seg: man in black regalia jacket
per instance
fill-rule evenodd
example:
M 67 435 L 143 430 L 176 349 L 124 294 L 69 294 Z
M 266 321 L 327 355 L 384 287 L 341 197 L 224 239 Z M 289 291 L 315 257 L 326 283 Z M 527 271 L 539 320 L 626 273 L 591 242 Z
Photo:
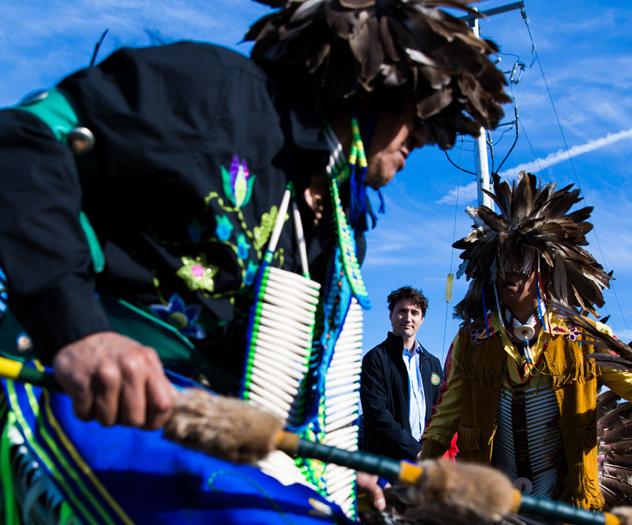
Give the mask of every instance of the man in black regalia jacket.
M 40 359 L 54 366 L 55 378 L 72 399 L 77 416 L 105 423 L 157 428 L 168 418 L 173 404 L 172 389 L 154 350 L 114 331 L 102 302 L 112 295 L 148 311 L 159 312 L 197 347 L 219 373 L 209 381 L 220 391 L 236 392 L 242 370 L 247 313 L 253 299 L 252 284 L 265 250 L 276 208 L 288 183 L 292 181 L 303 220 L 313 278 L 323 281 L 333 244 L 331 205 L 326 194 L 327 167 L 337 149 L 347 153 L 351 142 L 350 117 L 356 116 L 367 148 L 368 166 L 365 179 L 353 181 L 355 194 L 386 184 L 402 168 L 410 151 L 426 143 L 451 148 L 457 133 L 477 134 L 481 126 L 493 128 L 502 116 L 504 78 L 489 59 L 496 46 L 473 36 L 464 24 L 424 0 L 368 2 L 333 0 L 318 2 L 263 2 L 279 9 L 253 25 L 246 38 L 255 41 L 251 59 L 212 44 L 188 42 L 143 49 L 122 48 L 96 66 L 73 73 L 51 89 L 0 113 L 0 265 L 6 276 L 10 310 L 30 336 Z M 350 197 L 348 182 L 340 187 L 362 260 L 368 208 Z M 294 271 L 300 269 L 292 225 L 285 227 L 272 265 Z M 95 236 L 104 251 L 104 269 L 95 259 Z M 328 140 L 328 129 L 337 140 Z

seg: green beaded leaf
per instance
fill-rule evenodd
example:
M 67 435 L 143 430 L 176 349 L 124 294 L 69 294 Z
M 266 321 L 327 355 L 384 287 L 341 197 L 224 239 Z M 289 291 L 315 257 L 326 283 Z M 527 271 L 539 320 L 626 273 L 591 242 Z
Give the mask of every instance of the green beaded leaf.
M 270 208 L 270 210 L 262 215 L 260 226 L 255 227 L 253 230 L 254 242 L 254 246 L 257 251 L 260 251 L 266 244 L 271 234 L 278 212 L 278 207 L 275 205 Z

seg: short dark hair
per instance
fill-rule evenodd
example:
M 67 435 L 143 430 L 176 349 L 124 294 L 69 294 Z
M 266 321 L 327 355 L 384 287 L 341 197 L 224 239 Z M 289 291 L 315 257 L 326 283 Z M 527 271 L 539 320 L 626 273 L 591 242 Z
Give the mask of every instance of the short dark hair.
M 416 305 L 420 307 L 423 316 L 425 317 L 428 306 L 428 300 L 421 289 L 417 289 L 410 286 L 404 286 L 393 291 L 388 295 L 387 300 L 390 313 L 392 313 L 398 301 L 405 299 L 413 301 Z

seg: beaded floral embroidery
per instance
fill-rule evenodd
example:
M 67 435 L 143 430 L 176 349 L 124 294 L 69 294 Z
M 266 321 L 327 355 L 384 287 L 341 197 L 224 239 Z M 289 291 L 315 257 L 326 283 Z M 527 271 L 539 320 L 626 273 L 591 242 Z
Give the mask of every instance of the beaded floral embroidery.
M 229 194 L 225 195 L 229 202 L 216 192 L 211 192 L 205 199 L 206 205 L 213 210 L 216 223 L 214 235 L 219 242 L 228 247 L 235 253 L 237 261 L 241 268 L 242 278 L 242 288 L 252 284 L 269 238 L 278 213 L 278 208 L 275 204 L 266 212 L 261 215 L 260 223 L 253 227 L 249 226 L 240 207 L 233 204 Z M 281 248 L 276 251 L 274 257 L 282 267 L 284 259 L 284 250 Z M 225 186 L 224 191 L 228 191 Z
M 566 340 L 572 341 L 572 342 L 576 341 L 580 338 L 581 334 L 580 330 L 575 326 L 571 324 L 568 325 L 560 323 L 551 323 L 551 331 L 553 335 L 560 335 Z
M 185 336 L 195 339 L 203 339 L 206 335 L 205 331 L 198 323 L 201 312 L 201 305 L 186 305 L 182 298 L 176 293 L 171 295 L 167 305 L 159 304 L 150 305 L 150 310 L 160 319 L 175 327 Z
M 497 332 L 493 326 L 490 326 L 488 331 L 485 326 L 479 326 L 477 327 L 473 327 L 470 331 L 470 336 L 472 343 L 479 344 L 492 336 Z
M 205 197 L 206 211 L 205 218 L 193 220 L 186 229 L 190 240 L 196 243 L 217 242 L 230 249 L 235 255 L 235 260 L 241 271 L 241 289 L 253 284 L 266 245 L 270 237 L 279 208 L 275 205 L 261 215 L 259 224 L 248 224 L 242 210 L 251 200 L 255 178 L 248 168 L 246 161 L 235 154 L 228 170 L 221 165 L 220 170 L 222 185 L 222 192 L 212 191 Z M 215 278 L 219 270 L 216 266 L 206 264 L 204 256 L 185 256 L 181 258 L 182 266 L 176 273 L 192 291 L 203 291 L 208 298 L 226 295 L 217 291 L 215 285 Z M 274 256 L 280 267 L 284 262 L 284 249 L 278 249 Z M 206 225 L 215 224 L 212 229 Z
M 226 196 L 235 207 L 239 209 L 246 205 L 250 199 L 252 192 L 255 176 L 249 172 L 245 160 L 241 160 L 236 154 L 231 161 L 230 171 L 227 171 L 222 165 L 221 170 L 223 185 L 223 189 Z
M 214 277 L 218 272 L 218 268 L 213 265 L 207 265 L 202 257 L 193 258 L 187 257 L 182 257 L 181 260 L 183 266 L 176 272 L 177 276 L 184 280 L 191 290 L 197 290 L 213 292 L 215 288 Z
M 217 223 L 215 233 L 218 240 L 223 241 L 227 241 L 230 237 L 233 230 L 233 226 L 228 217 L 222 215 L 216 216 Z

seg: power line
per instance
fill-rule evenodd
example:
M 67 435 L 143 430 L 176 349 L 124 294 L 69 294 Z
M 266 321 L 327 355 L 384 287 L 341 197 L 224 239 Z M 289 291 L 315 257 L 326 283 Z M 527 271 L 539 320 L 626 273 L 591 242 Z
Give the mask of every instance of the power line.
M 533 146 L 530 140 L 527 132 L 523 122 L 521 120 L 520 124 L 520 128 L 521 126 L 522 133 L 526 140 L 536 163 L 537 163 L 539 168 L 539 172 L 544 172 L 544 169 L 540 162 L 540 158 L 539 157 L 535 151 Z M 549 178 L 550 180 L 550 177 L 546 177 Z
M 459 180 L 457 184 L 453 224 L 452 245 L 455 241 L 456 233 L 457 218 L 460 186 L 460 176 L 463 171 L 462 167 L 464 138 L 461 135 L 461 144 L 459 164 L 457 167 L 459 170 Z M 444 320 L 444 325 L 442 345 L 441 363 L 444 364 L 445 345 L 446 341 L 447 323 L 449 311 L 449 301 L 446 300 L 446 306 Z M 451 246 L 450 255 L 450 266 L 449 275 L 453 274 L 453 262 L 455 249 Z
M 444 150 L 445 155 L 447 159 L 450 163 L 451 164 L 459 170 L 459 173 L 463 172 L 467 173 L 471 175 L 477 176 L 478 174 L 472 171 L 462 168 L 462 165 L 457 165 L 450 157 L 448 152 Z M 462 153 L 462 148 L 461 151 Z
M 547 94 L 553 110 L 554 114 L 563 142 L 577 187 L 581 189 L 580 179 L 574 164 L 573 159 L 570 153 L 568 144 L 552 95 L 537 49 L 535 45 L 525 8 L 521 7 L 521 15 L 524 21 L 532 47 L 531 51 L 535 58 L 544 83 Z M 613 280 L 610 281 L 610 288 L 612 291 L 623 322 L 624 328 L 628 330 L 627 322 L 616 291 Z M 597 234 L 596 229 L 593 229 L 593 234 L 602 260 L 605 266 L 609 266 L 608 265 Z
M 492 169 L 492 173 L 496 173 L 500 171 L 502 167 L 513 151 L 518 141 L 519 137 L 519 117 L 518 108 L 512 89 L 512 104 L 514 111 L 514 121 L 510 124 L 514 124 L 514 139 L 510 147 L 502 160 L 496 169 Z

